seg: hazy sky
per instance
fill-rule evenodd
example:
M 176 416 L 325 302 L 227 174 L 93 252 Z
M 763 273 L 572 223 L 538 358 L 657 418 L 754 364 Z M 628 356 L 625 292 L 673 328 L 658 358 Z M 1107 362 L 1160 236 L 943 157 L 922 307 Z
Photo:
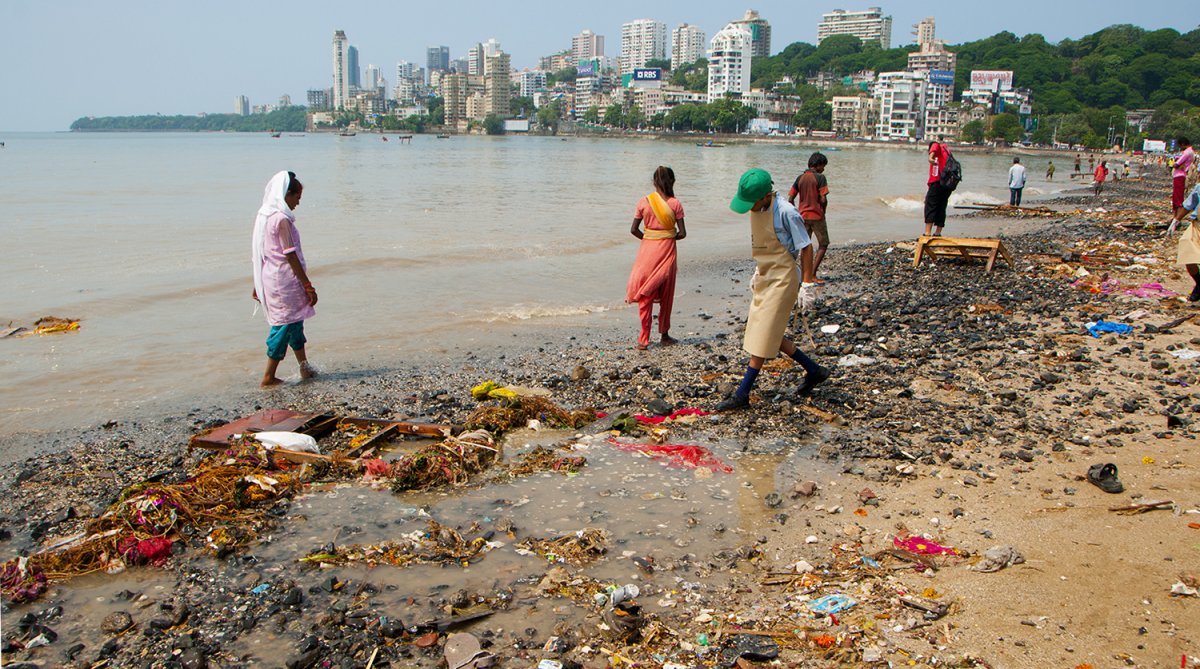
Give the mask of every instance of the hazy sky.
M 360 52 L 360 67 L 378 64 L 391 86 L 399 59 L 424 65 L 426 46 L 449 45 L 452 58 L 463 57 L 472 44 L 495 36 L 517 69 L 536 66 L 537 58 L 568 48 L 572 36 L 587 27 L 606 38 L 606 55 L 617 56 L 621 23 L 641 17 L 666 22 L 668 31 L 684 21 L 703 28 L 710 36 L 752 7 L 771 23 L 773 53 L 796 41 L 814 42 L 821 13 L 834 9 L 860 10 L 876 4 L 894 18 L 893 45 L 911 43 L 911 26 L 926 15 L 937 18 L 937 37 L 953 44 L 1008 30 L 1017 34 L 1040 33 L 1052 41 L 1077 38 L 1112 24 L 1130 23 L 1150 29 L 1173 27 L 1184 32 L 1196 28 L 1195 11 L 1182 0 L 1131 1 L 1127 0 L 871 0 L 853 4 L 837 0 L 747 0 L 740 3 L 705 0 L 566 2 L 367 2 L 220 0 L 0 0 L 0 131 L 63 130 L 78 116 L 231 112 L 236 95 L 247 95 L 252 104 L 273 103 L 284 93 L 303 105 L 306 90 L 331 86 L 331 37 L 341 28 Z

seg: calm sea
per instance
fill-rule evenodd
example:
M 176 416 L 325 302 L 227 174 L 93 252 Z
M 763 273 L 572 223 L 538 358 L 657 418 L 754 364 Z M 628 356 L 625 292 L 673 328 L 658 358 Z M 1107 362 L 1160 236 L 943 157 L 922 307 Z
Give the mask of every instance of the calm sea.
M 660 163 L 674 167 L 689 234 L 680 251 L 683 286 L 691 263 L 747 258 L 747 224 L 726 208 L 740 172 L 761 165 L 786 189 L 816 147 L 756 144 L 701 149 L 692 142 L 523 137 L 415 137 L 410 144 L 377 136 L 208 134 L 10 134 L 0 152 L 1 324 L 28 325 L 45 314 L 82 319 L 82 329 L 74 334 L 0 339 L 0 436 L 128 416 L 145 404 L 254 387 L 261 372 L 266 321 L 252 313 L 249 249 L 252 224 L 265 181 L 279 169 L 293 169 L 307 187 L 296 216 L 311 274 L 321 296 L 317 317 L 307 324 L 313 359 L 324 367 L 391 364 L 437 354 L 495 331 L 522 336 L 589 319 L 628 321 L 633 339 L 634 316 L 623 303 L 624 287 L 637 243 L 628 232 L 635 202 L 652 188 L 649 176 Z M 926 162 L 920 149 L 850 148 L 828 152 L 833 243 L 909 238 L 919 234 Z M 1011 156 L 961 156 L 966 179 L 955 200 L 1007 202 L 1006 175 Z M 1027 198 L 1056 191 L 1042 180 L 1045 159 L 1031 163 Z M 952 231 L 986 235 L 988 223 L 955 223 Z M 676 313 L 690 308 L 682 291 Z M 290 359 L 280 372 L 294 373 Z

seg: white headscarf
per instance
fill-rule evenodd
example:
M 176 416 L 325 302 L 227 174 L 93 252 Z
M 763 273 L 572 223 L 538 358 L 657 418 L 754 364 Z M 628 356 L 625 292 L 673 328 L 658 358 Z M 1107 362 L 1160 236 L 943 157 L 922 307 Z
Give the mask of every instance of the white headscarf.
M 265 240 L 267 220 L 276 213 L 283 213 L 291 222 L 295 222 L 295 215 L 284 200 L 290 183 L 289 171 L 282 171 L 275 174 L 269 181 L 264 190 L 262 204 L 256 215 L 252 239 L 252 265 L 255 290 L 263 307 L 265 315 L 270 322 L 270 317 L 267 311 L 267 300 L 264 293 L 262 275 L 265 251 Z

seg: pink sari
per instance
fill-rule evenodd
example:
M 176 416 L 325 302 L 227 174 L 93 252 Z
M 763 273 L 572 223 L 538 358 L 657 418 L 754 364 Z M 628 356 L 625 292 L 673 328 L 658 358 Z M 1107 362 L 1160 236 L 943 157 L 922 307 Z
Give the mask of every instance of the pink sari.
M 660 321 L 663 313 L 669 313 L 675 290 L 677 267 L 676 241 L 673 235 L 669 238 L 657 239 L 643 238 L 628 281 L 626 303 L 639 303 L 646 300 L 661 303 Z M 675 230 L 674 213 L 660 195 L 654 193 L 643 199 L 645 206 L 640 202 L 638 208 L 646 230 Z M 664 218 L 670 217 L 669 221 L 659 221 L 660 212 Z M 653 197 L 660 199 L 658 203 L 650 202 Z

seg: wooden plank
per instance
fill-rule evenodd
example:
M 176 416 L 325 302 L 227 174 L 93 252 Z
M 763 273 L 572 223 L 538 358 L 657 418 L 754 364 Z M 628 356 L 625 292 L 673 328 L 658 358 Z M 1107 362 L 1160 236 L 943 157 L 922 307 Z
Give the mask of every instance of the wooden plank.
M 248 432 L 267 431 L 275 430 L 279 426 L 291 424 L 300 425 L 319 414 L 305 413 L 284 409 L 266 409 L 259 412 L 222 425 L 193 436 L 190 441 L 190 446 L 212 449 L 221 449 L 226 448 L 232 435 Z M 277 431 L 293 431 L 281 428 Z
M 923 236 L 918 239 L 913 266 L 917 267 L 926 255 L 936 258 L 950 257 L 985 260 L 986 272 L 990 273 L 994 268 L 996 259 L 1001 257 L 1012 267 L 1013 261 L 1000 239 L 986 238 L 960 238 Z

